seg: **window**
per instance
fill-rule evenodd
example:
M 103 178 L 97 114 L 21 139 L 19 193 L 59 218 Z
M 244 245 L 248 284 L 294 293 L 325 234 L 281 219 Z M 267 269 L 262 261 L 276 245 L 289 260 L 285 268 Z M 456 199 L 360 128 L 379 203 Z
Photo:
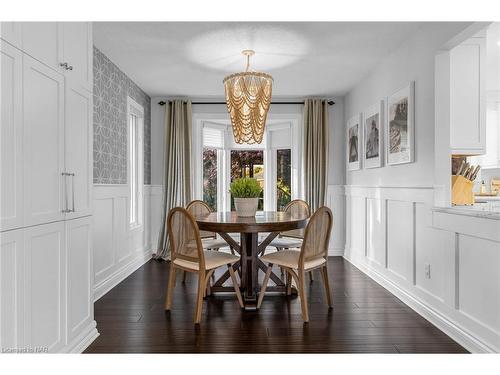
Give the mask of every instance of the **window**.
M 224 119 L 218 120 L 208 120 L 209 114 L 206 119 L 194 118 L 194 134 L 199 134 L 193 138 L 194 184 L 194 196 L 198 199 L 203 199 L 215 211 L 230 211 L 235 209 L 234 200 L 229 192 L 230 184 L 235 178 L 250 177 L 257 179 L 263 189 L 258 205 L 258 211 L 283 210 L 287 203 L 294 199 L 301 197 L 299 180 L 300 172 L 300 150 L 299 133 L 300 115 L 295 117 L 291 116 L 281 121 L 268 121 L 262 144 L 242 145 L 234 142 L 230 121 Z
M 263 189 L 263 192 L 260 197 L 258 204 L 258 210 L 261 211 L 264 209 L 264 196 L 265 192 L 264 179 L 264 151 L 260 150 L 231 150 L 231 183 L 234 179 L 246 177 L 255 178 L 259 183 Z M 231 210 L 235 210 L 234 199 L 231 195 Z
M 291 200 L 291 149 L 277 149 L 276 152 L 276 176 L 277 174 L 276 183 L 276 202 L 277 204 L 276 209 L 281 212 L 285 207 Z
M 129 206 L 129 225 L 133 228 L 142 226 L 143 220 L 143 214 L 142 210 L 143 206 L 143 129 L 144 108 L 130 98 L 128 98 L 128 110 L 127 114 L 128 120 L 128 178 L 130 199 Z

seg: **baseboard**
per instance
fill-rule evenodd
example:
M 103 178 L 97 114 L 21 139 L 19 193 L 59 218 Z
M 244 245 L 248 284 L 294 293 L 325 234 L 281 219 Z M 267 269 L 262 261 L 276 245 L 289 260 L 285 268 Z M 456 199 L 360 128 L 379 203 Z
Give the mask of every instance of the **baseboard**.
M 344 248 L 329 248 L 328 251 L 328 256 L 344 256 Z
M 129 263 L 124 266 L 120 269 L 115 272 L 107 278 L 98 284 L 94 288 L 94 302 L 98 300 L 103 296 L 127 277 L 134 272 L 152 258 L 152 253 L 150 248 L 143 253 L 139 256 Z
M 465 348 L 472 353 L 495 353 L 496 351 L 483 342 L 474 337 L 445 316 L 404 290 L 375 270 L 372 269 L 363 264 L 344 256 L 345 261 L 346 260 L 376 282 L 388 290 L 408 306 L 420 315 L 429 321 Z
M 89 325 L 85 331 L 84 331 L 77 337 L 65 348 L 64 352 L 67 353 L 77 353 L 77 354 L 81 353 L 99 336 L 99 332 L 97 330 L 96 325 L 96 321 L 94 320 Z

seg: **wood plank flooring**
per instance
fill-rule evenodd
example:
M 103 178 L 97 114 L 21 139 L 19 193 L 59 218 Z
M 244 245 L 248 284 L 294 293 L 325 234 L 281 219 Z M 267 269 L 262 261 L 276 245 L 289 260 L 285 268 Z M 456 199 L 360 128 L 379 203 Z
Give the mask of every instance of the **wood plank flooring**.
M 326 306 L 324 291 L 319 272 L 315 273 L 315 281 L 308 285 L 310 322 L 303 325 L 300 312 L 300 301 L 296 296 L 266 295 L 260 311 L 244 312 L 239 308 L 236 298 L 231 295 L 220 295 L 208 297 L 204 302 L 202 323 L 197 328 L 193 323 L 194 306 L 197 283 L 195 275 L 189 275 L 184 285 L 179 274 L 173 300 L 173 309 L 169 314 L 163 310 L 169 267 L 167 262 L 150 261 L 130 276 L 95 303 L 95 316 L 100 336 L 87 348 L 86 353 L 466 353 L 467 351 L 438 329 L 405 305 L 397 298 L 340 257 L 332 257 L 329 261 L 329 278 L 333 291 L 334 307 L 331 311 Z

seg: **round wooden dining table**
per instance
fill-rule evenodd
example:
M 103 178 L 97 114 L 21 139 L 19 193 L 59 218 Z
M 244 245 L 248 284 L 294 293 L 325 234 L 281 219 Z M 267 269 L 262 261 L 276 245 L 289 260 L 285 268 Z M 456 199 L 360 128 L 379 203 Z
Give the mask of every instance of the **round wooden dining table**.
M 265 272 L 267 267 L 259 258 L 266 248 L 280 232 L 303 228 L 307 225 L 308 217 L 300 216 L 290 212 L 265 212 L 259 213 L 254 217 L 240 217 L 234 212 L 215 212 L 194 217 L 200 230 L 218 233 L 240 256 L 240 261 L 233 265 L 233 269 L 241 271 L 241 287 L 246 310 L 255 310 L 257 303 L 257 295 L 260 288 L 258 284 L 258 275 L 259 269 Z M 227 287 L 222 284 L 231 276 L 227 270 L 221 277 L 217 279 L 211 288 L 211 292 L 223 292 L 234 291 L 232 287 Z M 276 274 L 271 273 L 271 280 L 275 283 L 275 287 L 267 287 L 268 292 L 286 292 L 286 285 Z M 240 233 L 240 243 L 234 240 L 229 233 Z M 265 239 L 259 243 L 259 233 L 269 233 Z

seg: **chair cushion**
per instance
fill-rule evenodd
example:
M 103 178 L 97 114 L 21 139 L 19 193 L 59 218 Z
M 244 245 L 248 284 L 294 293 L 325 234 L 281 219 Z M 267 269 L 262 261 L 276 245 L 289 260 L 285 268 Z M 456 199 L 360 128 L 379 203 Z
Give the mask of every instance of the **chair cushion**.
M 300 248 L 302 245 L 302 239 L 288 238 L 282 237 L 284 238 L 276 238 L 267 246 L 271 246 L 279 248 Z
M 297 269 L 300 255 L 300 251 L 294 250 L 285 250 L 276 252 L 265 255 L 260 258 L 263 262 L 294 269 Z M 316 267 L 326 262 L 325 258 L 317 258 L 317 259 L 306 261 L 304 265 L 305 270 Z
M 221 266 L 229 264 L 233 264 L 240 259 L 238 256 L 227 253 L 222 252 L 208 251 L 204 251 L 205 263 L 206 270 L 217 268 Z M 173 264 L 186 268 L 198 271 L 199 269 L 199 262 L 194 262 L 188 261 L 181 259 L 175 259 Z

